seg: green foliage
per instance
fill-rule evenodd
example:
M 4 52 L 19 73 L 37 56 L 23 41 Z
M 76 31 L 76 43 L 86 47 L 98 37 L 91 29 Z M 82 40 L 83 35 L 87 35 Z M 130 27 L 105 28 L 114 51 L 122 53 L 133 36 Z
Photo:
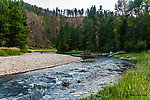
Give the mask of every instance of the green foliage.
M 83 37 L 82 46 L 84 50 L 93 51 L 94 51 L 94 47 L 95 43 L 92 42 L 94 42 L 93 38 L 94 40 L 93 29 L 93 25 L 92 20 L 91 20 L 86 17 L 83 22 L 84 26 L 83 24 L 83 33 L 84 33 L 82 37 Z
M 99 27 L 99 35 L 98 33 L 99 39 L 99 51 L 103 52 L 107 52 L 114 51 L 116 50 L 115 43 L 115 36 L 113 26 L 114 26 L 113 21 L 113 15 L 112 17 L 103 19 L 103 21 L 100 21 L 104 23 L 102 24 L 100 24 Z
M 60 32 L 57 38 L 56 47 L 59 53 L 60 52 L 66 52 L 72 50 L 83 50 L 94 51 L 95 49 L 95 44 L 93 40 L 95 39 L 95 36 L 93 34 L 94 30 L 93 29 L 93 25 L 92 20 L 91 20 L 86 17 L 83 22 L 84 24 L 82 30 L 81 28 L 70 25 L 67 22 L 66 25 L 63 27 L 61 27 Z
M 84 18 L 83 22 L 83 26 L 80 29 L 71 25 L 68 25 L 68 31 L 64 31 L 66 30 L 66 26 L 61 28 L 60 31 L 56 45 L 56 46 L 59 50 L 57 51 L 62 51 L 62 52 L 70 50 L 81 50 L 93 52 L 97 51 L 102 52 L 108 52 L 112 51 L 114 52 L 119 50 L 123 50 L 127 52 L 140 52 L 143 50 L 148 49 L 150 48 L 150 44 L 149 39 L 150 39 L 150 35 L 148 34 L 150 29 L 150 22 L 146 20 L 150 18 L 149 7 L 149 3 L 145 0 L 134 0 L 129 2 L 128 0 L 119 0 L 116 4 L 116 11 L 115 13 L 107 10 L 103 10 L 101 5 L 99 10 L 97 11 L 95 6 L 92 6 L 90 10 L 89 9 L 87 10 L 88 16 Z M 75 11 L 77 10 L 76 8 Z
M 4 49 L 0 50 L 0 56 L 6 56 L 10 55 L 8 56 L 20 55 L 21 54 L 20 50 L 13 50 L 9 49 L 11 50 L 7 49 L 3 50 Z
M 125 49 L 124 48 L 124 42 L 126 41 L 125 34 L 126 36 L 127 27 L 128 29 L 127 19 L 125 18 L 122 19 L 122 25 L 121 23 L 119 31 L 120 35 L 120 38 L 119 36 L 121 50 Z
M 74 51 L 64 52 L 67 54 L 79 54 L 84 53 L 84 51 L 72 50 Z
M 57 50 L 55 49 L 34 49 L 36 48 L 32 49 L 32 51 L 37 52 L 57 52 Z
M 59 34 L 58 38 L 59 38 L 57 42 L 56 47 L 59 53 L 60 52 L 65 52 L 70 50 L 70 43 L 71 29 L 70 31 L 71 28 L 67 22 L 64 27 L 63 29 L 63 26 Z
M 6 52 L 4 50 L 0 50 L 0 56 L 7 56 Z
M 146 50 L 147 48 L 147 46 L 146 41 L 138 41 L 137 45 L 136 46 L 136 50 L 141 52 L 142 50 Z
M 1 12 L 0 10 L 0 46 L 14 47 L 14 46 L 22 48 L 20 49 L 25 49 L 23 48 L 27 43 L 27 39 L 26 39 L 28 31 L 26 21 L 26 15 L 24 9 L 24 5 L 23 1 L 15 0 L 16 1 L 6 0 L 0 0 L 0 6 L 1 4 L 0 8 Z
M 123 77 L 119 82 L 119 83 L 113 86 L 108 87 L 104 88 L 104 90 L 100 92 L 99 96 L 101 96 L 103 100 L 104 99 L 111 99 L 111 98 L 123 100 L 125 99 L 132 100 L 139 100 L 143 99 L 145 100 L 149 100 L 149 94 L 150 96 L 149 87 L 150 89 L 149 82 L 149 67 L 150 65 L 149 60 L 150 56 L 149 52 L 144 52 L 140 53 L 134 53 L 122 55 L 119 56 L 123 57 L 122 56 L 131 58 L 135 57 L 136 59 L 140 64 L 135 66 L 137 68 L 131 68 L 131 69 L 127 71 L 127 73 L 123 75 Z
M 136 66 L 131 66 L 131 68 L 127 70 L 127 72 L 123 74 L 122 78 L 120 79 L 118 83 L 112 86 L 108 86 L 103 88 L 103 90 L 100 90 L 96 95 L 92 95 L 86 98 L 80 99 L 81 100 L 149 100 L 150 98 L 150 93 L 149 88 L 150 90 L 149 80 L 150 62 L 150 53 L 149 51 L 147 52 L 137 53 L 123 54 L 118 56 L 117 58 L 123 57 L 127 58 L 131 58 L 135 57 L 137 59 L 133 60 L 140 63 L 140 65 L 137 64 Z
M 135 52 L 136 48 L 133 42 L 128 42 L 127 40 L 124 44 L 124 50 L 127 52 Z

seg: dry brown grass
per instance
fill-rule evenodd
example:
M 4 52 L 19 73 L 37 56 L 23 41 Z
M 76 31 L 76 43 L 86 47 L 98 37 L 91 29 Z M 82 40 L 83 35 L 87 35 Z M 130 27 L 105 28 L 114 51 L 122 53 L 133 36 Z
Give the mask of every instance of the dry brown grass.
M 21 50 L 19 48 L 15 47 L 0 47 L 0 50 Z

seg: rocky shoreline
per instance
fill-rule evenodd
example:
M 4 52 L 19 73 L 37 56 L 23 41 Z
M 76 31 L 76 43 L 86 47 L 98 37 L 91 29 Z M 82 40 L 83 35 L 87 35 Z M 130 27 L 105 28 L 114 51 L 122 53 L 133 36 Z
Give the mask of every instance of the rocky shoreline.
M 70 63 L 76 61 L 80 60 L 80 58 L 78 57 L 73 57 L 68 55 L 56 54 L 48 54 L 42 53 L 44 54 L 38 53 L 27 53 L 29 54 L 25 54 L 18 56 L 1 57 L 0 58 L 0 77 L 4 76 L 9 75 L 15 74 L 28 72 L 38 70 L 47 68 L 51 68 L 57 66 Z

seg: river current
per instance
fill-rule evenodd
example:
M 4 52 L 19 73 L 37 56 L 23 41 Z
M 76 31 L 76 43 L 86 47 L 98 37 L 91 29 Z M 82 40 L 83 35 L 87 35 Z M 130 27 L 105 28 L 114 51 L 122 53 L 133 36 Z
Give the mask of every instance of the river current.
M 99 90 L 108 85 L 112 85 L 116 83 L 119 77 L 129 66 L 132 62 L 129 62 L 113 58 L 104 57 L 98 56 L 94 56 L 80 55 L 77 54 L 72 56 L 78 56 L 82 58 L 82 60 L 68 64 L 42 70 L 35 71 L 26 73 L 8 76 L 1 78 L 0 79 L 0 99 L 3 100 L 64 100 L 81 98 L 83 97 L 90 96 L 91 93 L 96 94 Z

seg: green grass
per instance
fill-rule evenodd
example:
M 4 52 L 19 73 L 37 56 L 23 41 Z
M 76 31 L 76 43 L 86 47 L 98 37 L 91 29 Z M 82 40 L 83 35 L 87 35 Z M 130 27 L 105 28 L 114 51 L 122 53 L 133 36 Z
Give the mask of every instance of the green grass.
M 21 50 L 6 49 L 1 49 L 0 52 L 0 56 L 10 56 L 19 55 L 23 53 L 19 51 Z
M 135 67 L 133 66 L 129 69 L 127 71 L 122 77 L 116 85 L 104 87 L 104 89 L 100 91 L 94 97 L 93 95 L 89 97 L 81 99 L 84 100 L 150 100 L 150 51 L 147 52 L 137 53 L 123 54 L 116 57 L 118 58 L 122 57 L 131 58 L 136 57 L 136 59 L 132 61 L 135 61 L 139 63 L 141 63 L 135 66 Z
M 57 52 L 57 50 L 55 49 L 34 49 L 30 51 L 37 52 Z
M 67 54 L 80 54 L 85 52 L 83 51 L 74 50 L 72 51 L 64 52 Z
M 31 49 L 19 51 L 21 50 L 17 48 L 13 48 L 1 47 L 0 50 L 0 56 L 13 56 L 20 55 L 26 53 L 31 53 L 32 51 L 35 52 L 57 52 L 57 50 L 55 49 L 32 49 L 34 50 Z
M 21 51 L 19 48 L 13 47 L 0 47 L 0 56 L 13 56 L 20 55 L 26 53 L 30 53 L 33 52 L 29 50 L 25 50 L 25 49 Z

